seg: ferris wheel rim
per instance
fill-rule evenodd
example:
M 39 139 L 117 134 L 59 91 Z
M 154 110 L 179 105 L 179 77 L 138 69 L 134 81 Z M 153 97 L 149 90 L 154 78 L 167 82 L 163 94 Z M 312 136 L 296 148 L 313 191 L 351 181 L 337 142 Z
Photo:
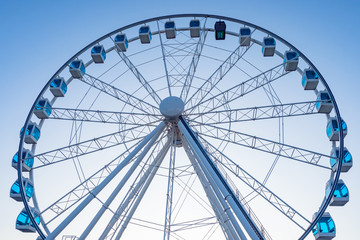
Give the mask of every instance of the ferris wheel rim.
M 295 50 L 303 60 L 317 72 L 321 81 L 328 92 L 334 107 L 337 121 L 340 123 L 342 119 L 340 115 L 340 111 L 338 107 L 334 96 L 329 86 L 324 78 L 313 63 L 300 51 L 294 46 L 279 36 L 263 28 L 251 23 L 233 18 L 218 15 L 202 14 L 177 14 L 173 15 L 168 15 L 146 19 L 127 25 L 126 26 L 115 30 L 95 40 L 78 52 L 65 63 L 50 79 L 40 92 L 38 96 L 31 107 L 23 127 L 26 129 L 33 114 L 33 111 L 37 102 L 43 95 L 48 88 L 52 80 L 57 76 L 69 65 L 71 61 L 75 59 L 87 50 L 101 41 L 117 33 L 125 30 L 148 22 L 152 22 L 172 18 L 195 17 L 200 17 L 218 19 L 230 21 L 249 26 L 268 34 L 281 41 L 291 49 Z M 334 183 L 328 196 L 319 211 L 317 216 L 299 239 L 304 239 L 309 234 L 327 208 L 329 204 L 337 183 L 340 177 L 340 170 L 342 166 L 342 161 L 339 161 L 334 178 Z M 339 127 L 339 159 L 343 159 L 344 145 L 344 136 L 343 129 Z M 25 209 L 30 213 L 30 207 L 26 200 L 24 186 L 20 183 L 20 193 L 23 199 Z M 30 219 L 40 236 L 45 240 L 45 235 L 33 218 L 32 214 L 29 214 Z M 23 131 L 20 136 L 20 141 L 18 150 L 19 156 L 22 156 L 25 135 L 25 131 Z M 18 182 L 23 183 L 22 169 L 22 165 L 18 164 Z

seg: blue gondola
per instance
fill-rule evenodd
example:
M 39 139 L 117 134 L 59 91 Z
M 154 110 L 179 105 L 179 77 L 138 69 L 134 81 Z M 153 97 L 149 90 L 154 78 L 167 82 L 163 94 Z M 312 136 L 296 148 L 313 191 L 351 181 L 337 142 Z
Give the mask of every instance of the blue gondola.
M 319 91 L 317 96 L 316 103 L 316 108 L 319 113 L 324 113 L 328 114 L 332 111 L 333 107 L 333 105 L 331 101 L 330 97 L 327 91 Z
M 241 27 L 243 28 L 240 28 L 239 38 L 239 42 L 241 46 L 248 46 L 250 45 L 251 37 L 251 32 L 250 28 L 246 27 Z
M 23 149 L 22 154 L 22 159 L 24 159 L 22 162 L 22 171 L 25 172 L 29 172 L 33 166 L 34 162 L 34 157 L 31 151 L 27 149 Z M 18 165 L 17 165 L 19 160 L 18 153 L 19 152 L 17 152 L 12 159 L 12 167 L 16 169 L 17 169 Z
M 273 56 L 274 56 L 276 46 L 276 42 L 274 38 L 272 37 L 264 37 L 262 47 L 262 52 L 264 57 Z
M 85 71 L 85 66 L 82 60 L 75 60 L 71 62 L 70 67 L 69 69 L 71 74 L 73 78 L 82 78 L 83 75 L 84 77 Z
M 45 119 L 49 117 L 51 115 L 52 109 L 51 109 L 52 107 L 49 100 L 45 98 L 46 99 L 40 99 L 35 106 L 34 110 L 34 114 L 40 119 Z
M 214 26 L 215 32 L 215 39 L 218 40 L 225 40 L 226 34 L 226 25 L 224 21 L 217 21 Z
M 330 206 L 344 206 L 349 200 L 349 191 L 345 184 L 343 180 L 339 179 L 334 192 L 333 197 L 332 197 L 330 202 Z M 326 185 L 326 197 L 328 197 L 330 193 L 331 189 L 333 185 L 333 180 L 329 180 Z
M 342 164 L 341 168 L 341 172 L 348 172 L 351 167 L 352 167 L 353 163 L 352 155 L 350 153 L 346 147 L 344 147 Z M 333 171 L 336 171 L 338 167 L 338 160 L 340 151 L 338 147 L 337 147 L 333 149 L 330 154 L 331 155 L 330 162 L 331 167 Z
M 316 89 L 319 82 L 319 77 L 317 73 L 313 70 L 309 68 L 307 69 L 305 69 L 302 76 L 302 85 L 304 88 L 304 90 L 314 90 Z
M 174 39 L 176 36 L 175 22 L 173 21 L 167 21 L 165 24 L 165 30 L 166 38 L 169 39 Z
M 28 202 L 31 197 L 32 197 L 34 190 L 34 188 L 33 184 L 30 179 L 26 178 L 24 178 L 23 180 L 23 184 L 25 191 L 25 195 Z M 22 201 L 22 196 L 21 198 L 19 182 L 17 179 L 14 184 L 12 186 L 10 190 L 10 197 L 17 201 Z
M 91 51 L 91 56 L 95 64 L 96 63 L 104 63 L 104 62 L 106 58 L 106 53 L 103 45 L 97 45 L 93 47 Z
M 40 129 L 37 124 L 33 122 L 29 122 L 29 123 L 26 130 L 25 135 L 25 140 L 24 138 L 25 143 L 32 144 L 36 144 L 40 137 Z M 22 134 L 23 130 L 23 128 L 22 127 L 20 134 Z
M 333 220 L 328 212 L 325 212 L 316 225 L 312 230 L 314 235 L 315 239 L 320 240 L 328 240 L 333 239 L 336 235 L 336 230 L 335 225 Z M 317 213 L 315 213 L 313 217 L 314 220 L 317 215 Z
M 115 45 L 122 51 L 125 52 L 127 50 L 128 46 L 128 41 L 126 35 L 126 34 L 121 33 L 117 35 L 116 34 L 114 41 Z
M 140 27 L 139 32 L 139 37 L 142 44 L 147 44 L 151 42 L 152 36 L 151 31 L 149 26 L 145 25 L 145 26 Z
M 64 96 L 67 91 L 67 85 L 64 79 L 64 78 L 60 77 L 62 78 L 57 78 L 53 79 L 50 85 L 50 90 L 55 97 L 64 97 Z
M 330 141 L 339 141 L 339 125 L 336 118 L 334 117 L 330 118 L 329 118 L 326 129 L 326 133 Z M 341 126 L 343 130 L 343 136 L 345 137 L 347 134 L 347 125 L 343 119 L 341 125 Z
M 299 60 L 299 56 L 297 52 L 293 51 L 286 51 L 284 54 L 284 67 L 286 71 L 295 71 L 297 68 Z
M 29 215 L 26 210 L 25 207 L 18 216 L 16 222 L 16 229 L 17 229 L 23 232 L 36 232 L 36 230 L 32 223 L 31 222 Z M 34 208 L 31 208 L 31 211 L 34 218 L 37 224 L 40 224 L 40 214 L 38 210 Z
M 192 20 L 191 20 L 189 24 L 190 30 L 190 36 L 193 38 L 200 37 L 200 21 L 198 19 L 194 19 Z

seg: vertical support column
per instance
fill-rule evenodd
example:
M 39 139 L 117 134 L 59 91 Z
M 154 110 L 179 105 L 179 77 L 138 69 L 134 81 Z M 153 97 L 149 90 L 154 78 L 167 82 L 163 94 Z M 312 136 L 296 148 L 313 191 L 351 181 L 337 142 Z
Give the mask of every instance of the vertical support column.
M 164 235 L 164 240 L 169 240 L 170 236 L 171 220 L 172 206 L 173 188 L 174 176 L 175 158 L 176 154 L 175 137 L 175 128 L 173 128 L 171 136 L 171 148 L 170 152 L 169 169 L 168 180 L 167 195 L 166 210 L 165 214 Z
M 239 220 L 244 228 L 247 232 L 250 237 L 255 240 L 264 238 L 259 230 L 245 210 L 227 183 L 224 178 L 218 170 L 195 135 L 190 128 L 186 121 L 181 117 L 178 123 L 179 129 L 183 133 L 185 138 L 189 144 L 190 147 L 199 160 L 200 166 L 204 168 L 204 172 L 208 172 L 210 176 L 209 177 L 213 179 L 215 184 L 219 189 Z M 216 186 L 212 186 L 213 188 Z
M 193 166 L 195 171 L 198 176 L 201 183 L 206 193 L 210 203 L 214 211 L 223 230 L 224 234 L 227 239 L 235 240 L 240 239 L 233 226 L 230 218 L 234 220 L 234 216 L 233 216 L 231 211 L 226 204 L 224 199 L 217 199 L 216 194 L 215 194 L 206 178 L 205 174 L 201 170 L 201 169 L 197 163 L 195 157 L 189 148 L 187 142 L 183 141 L 183 145 L 186 153 Z

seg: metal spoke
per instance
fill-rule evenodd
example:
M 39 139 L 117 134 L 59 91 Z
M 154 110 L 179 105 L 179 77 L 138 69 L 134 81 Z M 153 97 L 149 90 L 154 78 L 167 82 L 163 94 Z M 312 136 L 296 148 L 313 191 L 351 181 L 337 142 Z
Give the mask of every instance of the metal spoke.
M 234 161 L 228 157 L 221 151 L 220 152 L 217 148 L 200 136 L 201 140 L 206 143 L 208 153 L 212 156 L 214 160 L 237 177 L 253 190 L 261 196 L 273 206 L 282 213 L 288 218 L 302 229 L 305 230 L 305 227 L 311 222 L 307 219 L 287 203 L 279 197 L 268 188 L 255 178 L 242 168 Z M 241 198 L 245 206 L 247 206 L 247 203 L 244 198 Z M 231 179 L 230 177 L 226 179 Z
M 199 61 L 202 51 L 206 38 L 208 31 L 205 30 L 206 22 L 207 22 L 207 18 L 206 18 L 201 32 L 200 35 L 199 40 L 196 47 L 190 66 L 184 82 L 180 97 L 185 103 L 192 84 L 192 82 L 194 75 L 196 71 L 197 65 Z
M 124 53 L 125 52 L 122 52 L 120 48 L 116 45 L 116 51 L 120 57 L 128 67 L 133 73 L 143 87 L 149 94 L 159 106 L 159 103 L 160 105 L 161 99 L 158 95 L 143 76 L 137 68 Z
M 159 120 L 163 116 L 159 115 L 140 113 L 121 112 L 113 111 L 89 110 L 81 109 L 59 108 L 51 108 L 51 114 L 48 119 L 70 120 L 77 121 L 82 121 L 93 122 L 106 123 L 121 124 L 139 126 L 148 125 L 152 125 Z M 47 109 L 46 107 L 42 109 Z
M 203 83 L 201 87 L 199 87 L 195 93 L 190 97 L 188 101 L 186 101 L 186 105 L 190 106 L 188 113 L 191 113 L 192 111 L 193 106 L 196 106 L 196 104 L 202 102 L 204 98 L 208 95 L 232 68 L 244 55 L 251 47 L 254 43 L 253 43 L 248 46 L 243 46 L 239 45 L 229 56 L 212 74 L 207 80 L 207 81 Z
M 188 114 L 190 121 L 195 119 L 199 122 L 213 125 L 214 124 L 218 124 L 238 122 L 259 120 L 277 118 L 297 116 L 316 114 L 318 113 L 316 107 L 317 101 L 308 101 L 306 102 L 301 102 L 282 104 L 274 105 L 260 106 L 245 108 L 234 109 L 214 111 L 206 112 L 195 114 Z
M 329 159 L 331 157 L 325 154 L 319 153 L 302 148 L 297 147 L 270 140 L 263 138 L 254 136 L 236 131 L 212 125 L 203 124 L 199 133 L 204 136 L 238 145 L 257 150 L 265 152 L 283 157 L 315 166 L 327 169 L 331 169 L 328 166 L 322 165 L 319 163 L 321 159 L 325 158 Z M 195 123 L 199 124 L 201 122 L 191 121 Z
M 107 94 L 125 103 L 126 104 L 147 114 L 150 113 L 155 114 L 159 114 L 158 108 L 145 101 L 135 97 L 133 95 L 126 93 L 126 92 L 119 89 L 114 86 L 104 82 L 99 79 L 88 74 L 86 74 L 80 79 L 79 80 Z
M 190 106 L 186 111 L 187 115 L 188 114 L 196 110 L 198 113 L 206 111 L 213 111 L 225 104 L 227 104 L 255 90 L 280 78 L 284 76 L 290 72 L 285 71 L 283 64 L 279 64 L 279 65 L 272 68 L 258 75 L 247 80 L 224 91 L 208 99 L 202 101 L 193 106 Z
M 174 174 L 175 162 L 176 151 L 175 140 L 175 128 L 173 128 L 170 139 L 171 139 L 171 147 L 170 152 L 169 169 L 168 180 L 167 193 L 166 210 L 165 214 L 164 235 L 163 239 L 166 240 L 170 240 L 171 224 L 172 211 L 173 197 L 173 190 L 174 180 L 175 172 Z
M 166 77 L 168 86 L 169 95 L 172 96 L 170 85 L 169 76 L 167 66 L 165 54 L 165 48 L 163 43 L 161 34 L 159 26 L 159 22 L 157 20 L 157 25 L 159 34 L 159 38 L 161 46 L 163 59 L 165 72 L 166 73 Z
M 46 152 L 35 155 L 34 159 L 38 161 L 41 165 L 34 167 L 34 169 L 44 167 L 53 164 L 65 161 L 66 160 L 103 150 L 108 148 L 117 146 L 122 144 L 126 144 L 135 141 L 144 137 L 144 135 L 148 133 L 149 126 L 137 126 L 128 129 L 109 134 L 99 137 L 88 140 Z

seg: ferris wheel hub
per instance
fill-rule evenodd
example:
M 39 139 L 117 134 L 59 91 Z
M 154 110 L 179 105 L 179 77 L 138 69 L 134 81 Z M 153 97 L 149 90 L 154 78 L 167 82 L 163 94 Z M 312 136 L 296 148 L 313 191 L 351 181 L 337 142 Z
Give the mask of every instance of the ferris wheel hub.
M 184 110 L 184 103 L 179 97 L 171 96 L 162 100 L 159 107 L 162 114 L 164 116 L 168 119 L 175 119 L 179 117 L 182 113 Z

